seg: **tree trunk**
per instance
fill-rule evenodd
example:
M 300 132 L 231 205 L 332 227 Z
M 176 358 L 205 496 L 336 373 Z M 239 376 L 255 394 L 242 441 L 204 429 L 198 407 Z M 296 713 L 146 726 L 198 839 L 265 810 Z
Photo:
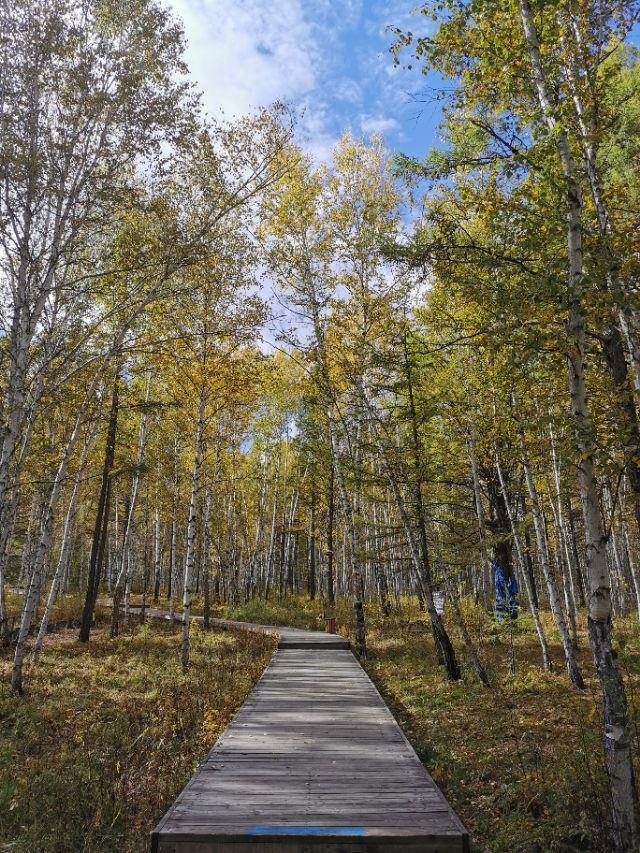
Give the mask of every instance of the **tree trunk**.
M 544 670 L 548 672 L 552 670 L 552 664 L 545 635 L 539 615 L 537 598 L 534 594 L 530 576 L 524 563 L 525 557 L 523 551 L 506 487 L 505 479 L 502 470 L 501 464 L 496 449 L 496 468 L 512 532 L 513 540 L 516 549 L 516 553 L 521 566 L 531 612 L 541 648 Z
M 445 578 L 445 587 L 454 612 L 455 618 L 462 636 L 463 640 L 471 658 L 472 664 L 481 682 L 484 686 L 489 687 L 490 683 L 487 673 L 478 656 L 477 651 L 465 623 L 461 613 L 458 593 L 453 582 Z
M 328 493 L 327 500 L 327 550 L 326 573 L 326 587 L 327 607 L 329 611 L 328 615 L 334 616 L 335 600 L 334 557 L 334 533 L 335 499 L 334 470 L 333 456 L 330 453 L 329 466 L 329 476 L 327 489 Z
M 482 563 L 483 604 L 486 611 L 491 612 L 493 608 L 491 599 L 492 587 L 492 577 L 490 560 L 487 548 L 487 538 L 481 487 L 477 461 L 471 441 L 467 441 L 467 446 L 471 467 L 474 498 L 474 503 L 478 525 Z
M 145 407 L 141 418 L 136 463 L 126 514 L 122 548 L 121 563 L 113 594 L 113 602 L 110 635 L 113 639 L 118 634 L 119 624 L 119 612 L 123 591 L 125 599 L 125 625 L 128 624 L 131 586 L 130 543 L 142 467 L 144 460 L 146 446 L 148 419 L 149 414 L 146 406 L 149 400 L 151 381 L 151 373 L 147 377 L 145 397 Z
M 179 478 L 178 471 L 178 443 L 177 436 L 174 440 L 174 471 L 172 497 L 172 517 L 171 522 L 169 563 L 167 580 L 168 588 L 167 592 L 169 604 L 169 621 L 172 626 L 174 623 L 174 603 L 176 588 L 176 580 L 177 574 L 176 570 L 177 560 L 176 554 L 177 536 L 177 515 L 178 493 Z
M 47 629 L 52 610 L 60 587 L 64 572 L 68 563 L 68 558 L 71 541 L 71 532 L 80 484 L 94 431 L 93 429 L 87 436 L 84 445 L 68 506 L 64 524 L 59 557 L 51 584 L 48 597 L 33 651 L 34 661 L 39 656 Z
M 310 509 L 310 516 L 308 540 L 308 569 L 309 573 L 308 584 L 308 591 L 310 600 L 313 601 L 316 595 L 316 503 L 315 480 L 313 480 L 311 486 Z
M 531 473 L 523 437 L 521 433 L 520 437 L 523 469 L 530 499 L 539 560 L 547 587 L 550 607 L 556 622 L 564 650 L 569 678 L 572 684 L 580 689 L 584 689 L 585 685 L 579 668 L 575 659 L 574 650 L 570 639 L 549 557 L 548 544 L 544 519 L 537 491 Z
M 195 549 L 197 510 L 197 503 L 200 485 L 200 470 L 204 432 L 205 395 L 204 387 L 201 391 L 198 416 L 198 421 L 195 442 L 191 492 L 187 528 L 187 544 L 184 575 L 183 595 L 182 630 L 181 661 L 183 670 L 187 670 L 189 664 L 190 650 L 190 640 L 189 636 L 191 611 L 192 579 L 195 556 Z
M 430 619 L 433 635 L 449 680 L 459 680 L 461 673 L 451 641 L 442 620 L 435 607 L 433 596 L 433 585 L 429 555 L 426 521 L 422 492 L 422 478 L 421 449 L 418 428 L 418 422 L 413 387 L 413 379 L 407 341 L 406 329 L 403 340 L 405 375 L 406 379 L 412 442 L 411 451 L 413 466 L 413 490 L 419 538 L 419 559 L 416 567 L 422 592 Z M 393 477 L 390 482 L 408 539 L 411 531 L 397 483 Z M 412 555 L 416 548 L 409 542 Z M 383 460 L 387 459 L 383 452 Z
M 266 573 L 264 593 L 264 597 L 268 599 L 274 578 L 275 570 L 275 549 L 276 527 L 280 469 L 281 459 L 281 439 L 279 435 L 278 440 L 278 453 L 274 475 L 273 500 L 271 523 L 268 551 L 266 563 Z
M 119 399 L 120 362 L 116 366 L 105 449 L 101 482 L 89 561 L 89 568 L 86 593 L 79 634 L 79 641 L 88 643 L 90 634 L 99 587 L 107 534 L 111 492 L 111 475 L 115 454 Z
M 210 584 L 210 522 L 212 498 L 210 493 L 207 493 L 205 501 L 205 507 L 203 523 L 203 542 L 202 551 L 203 585 L 203 625 L 206 631 L 210 628 L 211 607 Z
M 159 505 L 158 500 L 158 485 L 156 482 L 155 496 L 154 519 L 153 536 L 154 558 L 153 593 L 153 602 L 158 604 L 161 586 L 162 564 L 161 530 Z

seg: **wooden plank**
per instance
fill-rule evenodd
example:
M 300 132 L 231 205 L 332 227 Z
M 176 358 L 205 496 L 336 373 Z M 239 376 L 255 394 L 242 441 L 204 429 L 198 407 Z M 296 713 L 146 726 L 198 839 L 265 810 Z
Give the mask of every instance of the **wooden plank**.
M 278 638 L 279 647 L 296 649 L 326 649 L 330 648 L 343 649 L 349 649 L 350 645 L 348 640 L 340 635 L 317 631 L 306 631 L 299 629 L 249 623 L 211 617 L 210 624 L 215 627 L 234 630 L 272 635 Z M 157 608 L 146 606 L 145 615 L 150 618 L 158 618 L 169 622 L 168 613 Z M 96 605 L 102 607 L 112 607 L 112 599 L 98 599 Z M 143 608 L 139 605 L 130 605 L 130 612 L 140 613 Z M 181 623 L 181 614 L 178 610 L 174 615 L 175 623 Z M 193 621 L 202 622 L 203 616 L 190 616 Z
M 381 832 L 373 832 L 366 836 L 353 835 L 340 831 L 314 838 L 301 831 L 280 835 L 254 835 L 243 841 L 239 841 L 233 834 L 220 832 L 213 841 L 208 832 L 162 838 L 158 841 L 156 850 L 184 853 L 193 849 L 205 851 L 209 853 L 218 853 L 222 850 L 242 851 L 242 853 L 253 853 L 264 850 L 287 851 L 287 853 L 320 853 L 327 853 L 327 850 L 337 850 L 341 853 L 351 853 L 358 851 L 387 853 L 398 850 L 407 850 L 431 853 L 459 853 L 460 847 L 459 837 L 449 836 L 439 831 L 430 835 L 423 833 L 418 836 L 400 831 L 394 833 L 383 827 Z

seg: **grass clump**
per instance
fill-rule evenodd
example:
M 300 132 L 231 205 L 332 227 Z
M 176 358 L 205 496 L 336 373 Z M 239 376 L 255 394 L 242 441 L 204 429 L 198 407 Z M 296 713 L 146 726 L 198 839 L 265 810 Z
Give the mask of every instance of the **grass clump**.
M 310 601 L 300 596 L 288 596 L 278 600 L 254 599 L 248 602 L 232 608 L 228 608 L 224 615 L 228 619 L 266 625 L 295 627 L 310 630 L 324 630 L 322 604 L 317 601 Z

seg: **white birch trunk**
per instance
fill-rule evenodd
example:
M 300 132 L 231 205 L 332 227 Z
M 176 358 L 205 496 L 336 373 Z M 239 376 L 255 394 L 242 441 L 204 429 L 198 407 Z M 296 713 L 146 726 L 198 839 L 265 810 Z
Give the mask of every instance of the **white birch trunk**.
M 531 474 L 523 438 L 521 437 L 522 463 L 530 499 L 539 560 L 546 583 L 550 605 L 561 639 L 566 660 L 569 678 L 572 684 L 580 689 L 584 689 L 585 685 L 574 655 L 574 651 L 566 624 L 558 591 L 550 560 L 544 518 L 537 490 Z
M 129 616 L 131 575 L 130 570 L 130 545 L 133 522 L 139 488 L 141 468 L 143 464 L 145 455 L 149 412 L 145 406 L 140 424 L 136 465 L 132 483 L 128 514 L 124 522 L 125 526 L 121 554 L 121 563 L 115 585 L 113 595 L 111 630 L 111 637 L 117 635 L 120 603 L 124 584 L 125 604 L 125 624 L 127 624 Z M 151 384 L 151 373 L 147 377 L 145 396 L 145 404 L 148 404 Z
M 174 470 L 172 500 L 172 509 L 171 532 L 169 570 L 170 585 L 169 600 L 169 621 L 172 626 L 175 620 L 175 589 L 177 581 L 177 574 L 176 569 L 177 561 L 176 557 L 177 537 L 177 513 L 178 491 L 178 443 L 177 436 L 174 440 Z
M 93 438 L 95 434 L 95 427 L 87 434 L 65 517 L 59 556 L 52 580 L 49 593 L 42 618 L 38 634 L 34 645 L 33 654 L 34 661 L 38 659 L 47 630 L 49 621 L 64 572 L 68 563 L 68 557 L 71 540 L 71 532 L 81 479 L 84 473 L 87 455 Z
M 40 536 L 35 554 L 31 577 L 23 608 L 20 626 L 15 648 L 12 676 L 12 687 L 16 692 L 22 693 L 22 670 L 27 640 L 40 592 L 42 581 L 42 576 L 52 539 L 54 518 L 60 493 L 68 465 L 81 431 L 82 420 L 85 414 L 83 406 L 77 414 L 74 426 L 55 475 L 50 495 L 41 521 Z M 91 392 L 96 389 L 92 385 Z
M 532 617 L 541 648 L 544 670 L 548 672 L 553 668 L 544 631 L 536 604 L 531 579 L 526 567 L 524 553 L 516 525 L 512 507 L 508 495 L 499 457 L 496 451 L 496 469 L 505 504 L 510 525 L 515 549 L 522 576 L 524 581 Z
M 205 400 L 204 389 L 201 389 L 196 436 L 195 441 L 191 491 L 188 515 L 187 530 L 187 542 L 184 573 L 183 594 L 182 629 L 181 661 L 184 671 L 188 668 L 189 663 L 190 647 L 189 635 L 191 612 L 192 580 L 195 561 L 195 549 L 197 510 L 197 501 L 199 492 L 204 424 Z
M 471 441 L 467 441 L 467 445 L 472 474 L 472 479 L 474 495 L 474 501 L 478 523 L 482 563 L 483 602 L 485 610 L 489 613 L 492 609 L 491 598 L 492 585 L 491 582 L 491 563 L 487 548 L 487 542 L 486 529 L 482 499 L 482 493 L 477 461 Z

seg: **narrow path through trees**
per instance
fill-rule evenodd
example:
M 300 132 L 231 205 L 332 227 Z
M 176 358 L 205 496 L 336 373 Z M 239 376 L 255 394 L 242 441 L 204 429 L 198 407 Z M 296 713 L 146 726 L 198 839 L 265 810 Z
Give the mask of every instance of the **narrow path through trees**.
M 213 619 L 214 624 L 244 630 L 276 633 L 279 648 L 248 699 L 153 833 L 153 853 L 191 853 L 215 842 L 216 851 L 234 850 L 239 842 L 244 850 L 301 853 L 311 847 L 329 853 L 373 850 L 394 853 L 402 851 L 456 853 L 469 850 L 466 830 L 426 771 L 373 684 L 356 660 L 344 638 L 334 634 Z M 146 614 L 168 619 L 163 610 L 150 609 Z

